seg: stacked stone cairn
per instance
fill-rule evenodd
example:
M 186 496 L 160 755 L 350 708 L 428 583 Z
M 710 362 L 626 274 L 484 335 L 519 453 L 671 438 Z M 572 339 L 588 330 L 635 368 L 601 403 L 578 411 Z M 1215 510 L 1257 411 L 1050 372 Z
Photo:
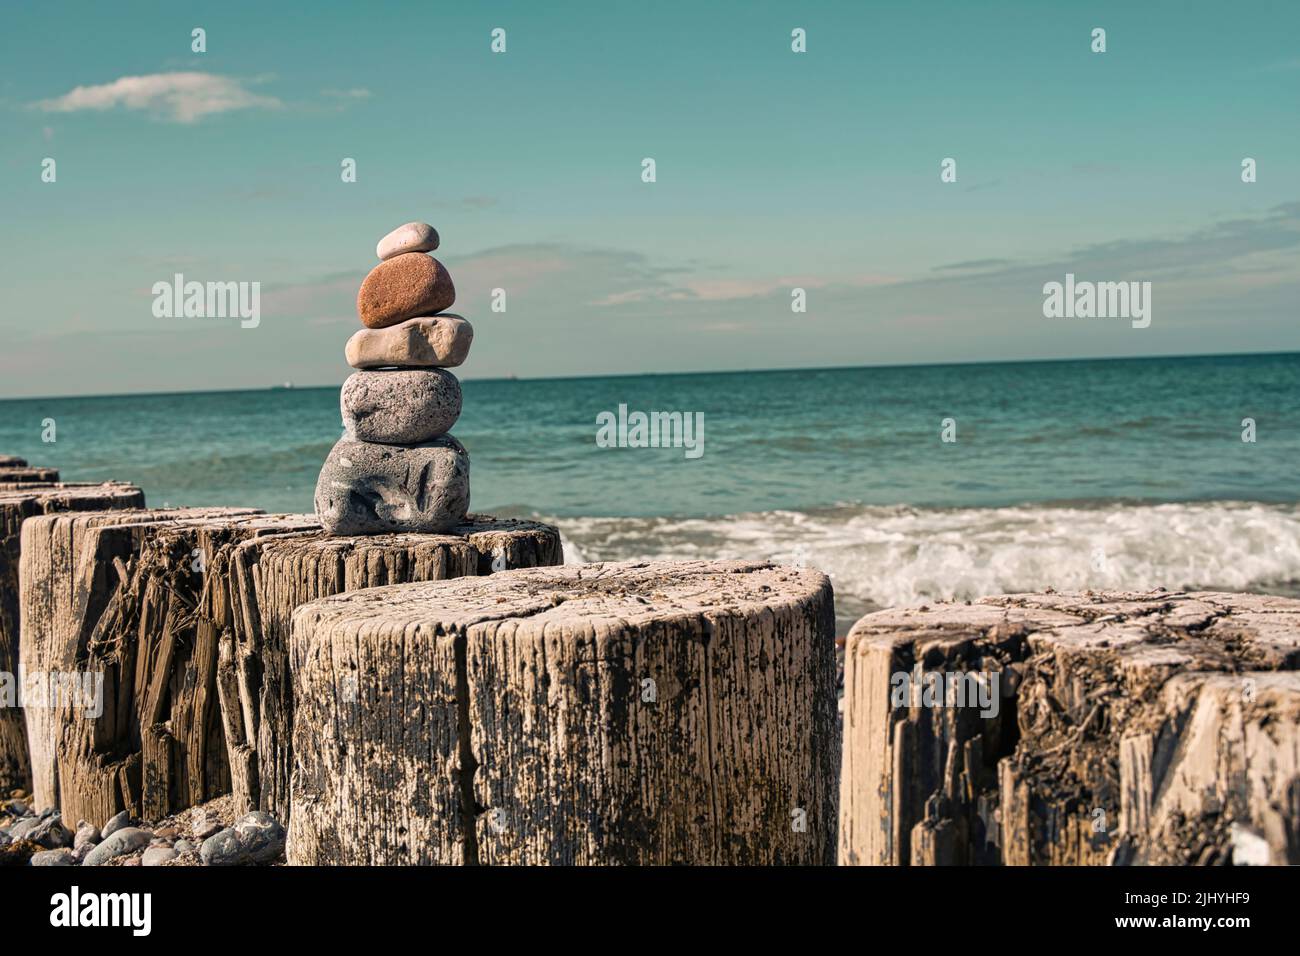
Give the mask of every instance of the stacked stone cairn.
M 438 233 L 428 224 L 413 221 L 399 227 L 380 240 L 376 251 L 380 262 L 363 280 L 356 304 L 363 328 L 351 337 L 345 348 L 346 361 L 357 370 L 345 381 L 340 395 L 344 434 L 330 452 L 321 471 L 315 493 L 315 512 L 328 534 L 361 535 L 403 532 L 443 533 L 463 522 L 469 507 L 469 455 L 449 432 L 462 410 L 462 390 L 456 377 L 448 370 L 465 361 L 474 333 L 465 318 L 443 312 L 454 303 L 455 292 L 451 277 L 440 262 L 428 254 L 439 247 Z

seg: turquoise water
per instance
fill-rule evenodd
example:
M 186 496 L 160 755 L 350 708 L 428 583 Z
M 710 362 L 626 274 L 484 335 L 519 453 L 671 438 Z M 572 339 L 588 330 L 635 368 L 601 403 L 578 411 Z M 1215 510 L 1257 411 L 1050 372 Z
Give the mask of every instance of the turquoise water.
M 842 614 L 881 604 L 1045 586 L 1202 586 L 1295 592 L 1300 581 L 1300 353 L 1279 355 L 757 372 L 464 383 L 464 413 L 454 432 L 472 454 L 473 509 L 556 520 L 571 559 L 716 556 L 773 558 L 817 565 L 833 576 Z M 123 479 L 144 487 L 150 505 L 249 505 L 276 511 L 311 511 L 316 472 L 341 429 L 335 388 L 1 401 L 0 450 L 60 469 L 65 480 Z M 684 448 L 598 448 L 597 416 L 628 410 L 703 413 L 703 455 L 688 459 Z M 41 443 L 42 419 L 57 423 L 57 443 Z M 1256 421 L 1257 442 L 1242 442 L 1242 418 Z M 956 442 L 942 442 L 943 419 L 955 420 Z

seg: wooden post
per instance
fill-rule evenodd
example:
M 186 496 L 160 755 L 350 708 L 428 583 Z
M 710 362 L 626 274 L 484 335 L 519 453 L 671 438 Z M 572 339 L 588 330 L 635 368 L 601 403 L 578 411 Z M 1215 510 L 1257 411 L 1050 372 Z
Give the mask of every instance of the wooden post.
M 1143 593 L 1025 594 L 869 614 L 856 624 L 847 638 L 839 861 L 846 864 L 1189 864 L 1233 860 L 1300 863 L 1300 601 L 1240 594 L 1157 592 Z
M 8 682 L 16 705 L 19 653 L 19 583 L 20 527 L 26 518 L 47 513 L 143 507 L 144 497 L 140 489 L 128 484 L 108 483 L 77 485 L 45 485 L 18 490 L 0 490 L 0 676 L 0 693 L 0 795 L 16 788 L 30 789 L 31 782 L 23 711 L 5 699 L 4 683 Z
M 67 820 L 85 819 L 99 825 L 122 809 L 153 820 L 229 791 L 230 777 L 215 684 L 219 637 L 228 620 L 229 552 L 248 538 L 316 527 L 309 517 L 261 515 L 254 509 L 201 509 L 46 516 L 27 520 L 22 529 L 21 597 L 22 617 L 21 661 L 26 673 L 98 675 L 102 678 L 102 712 L 95 713 L 78 701 L 59 700 L 27 711 L 35 804 L 58 806 Z
M 231 555 L 233 626 L 221 646 L 218 688 L 223 695 L 223 712 L 235 718 L 226 729 L 236 805 L 241 812 L 260 808 L 287 822 L 290 812 L 290 780 L 293 762 L 292 687 L 289 675 L 289 642 L 292 611 L 299 605 L 326 596 L 375 586 L 490 574 L 495 564 L 498 569 L 559 565 L 564 560 L 558 530 L 540 523 L 470 515 L 464 524 L 448 534 L 401 534 L 331 538 L 320 533 L 250 540 L 236 548 Z
M 57 469 L 22 466 L 15 467 L 0 467 L 0 483 L 10 484 L 57 483 L 59 479 L 59 473 Z
M 299 602 L 353 588 L 490 571 L 493 561 L 522 566 L 561 561 L 559 533 L 546 525 L 482 518 L 453 534 L 340 539 L 324 537 L 313 516 L 265 515 L 253 509 L 184 509 L 165 511 L 50 517 L 26 522 L 23 532 L 24 669 L 30 673 L 102 673 L 104 712 L 91 718 L 75 706 L 42 707 L 28 730 L 34 768 L 33 793 L 38 804 L 58 804 L 67 818 L 101 823 L 121 809 L 154 820 L 233 789 L 241 809 L 256 808 L 266 774 L 269 808 L 287 818 L 292 743 L 287 654 L 290 613 Z M 259 742 L 271 756 L 259 766 Z
M 833 605 L 830 584 L 819 572 L 739 562 L 627 563 L 516 571 L 439 583 L 379 588 L 312 602 L 294 612 L 292 638 L 296 744 L 288 859 L 293 864 L 593 864 L 597 863 L 824 864 L 834 860 L 839 744 L 836 709 Z

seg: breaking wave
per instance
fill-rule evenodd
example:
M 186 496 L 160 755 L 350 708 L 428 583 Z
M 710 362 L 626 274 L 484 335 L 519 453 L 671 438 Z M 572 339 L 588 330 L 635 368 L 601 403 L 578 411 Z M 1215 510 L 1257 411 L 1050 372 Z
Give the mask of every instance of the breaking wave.
M 944 599 L 968 599 L 1004 592 L 1098 588 L 1251 590 L 1300 596 L 1300 506 L 1241 502 L 1206 502 L 1151 504 L 1107 502 L 964 509 L 848 505 L 810 511 L 751 512 L 713 518 L 547 518 L 562 529 L 567 562 L 638 559 L 741 558 L 803 564 L 821 569 L 831 577 L 841 618 L 875 608 Z

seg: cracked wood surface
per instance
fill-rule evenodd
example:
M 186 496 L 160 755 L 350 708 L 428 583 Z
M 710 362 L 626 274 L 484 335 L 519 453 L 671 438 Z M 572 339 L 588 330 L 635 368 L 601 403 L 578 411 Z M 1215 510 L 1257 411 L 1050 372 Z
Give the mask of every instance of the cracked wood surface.
M 290 813 L 290 781 L 293 764 L 293 704 L 289 665 L 291 615 L 298 605 L 339 593 L 377 586 L 491 574 L 494 560 L 500 568 L 524 568 L 562 564 L 563 557 L 559 531 L 546 524 L 471 514 L 463 524 L 447 534 L 398 534 L 331 538 L 318 533 L 254 540 L 237 547 L 231 558 L 233 627 L 222 643 L 219 687 L 232 704 L 224 709 L 233 718 L 226 734 L 235 774 L 233 787 L 240 810 L 261 808 L 287 823 Z
M 80 701 L 63 699 L 27 713 L 35 804 L 59 807 L 66 820 L 85 819 L 98 826 L 123 808 L 140 818 L 156 819 L 229 790 L 229 775 L 214 684 L 218 638 L 226 612 L 225 557 L 232 543 L 252 536 L 281 533 L 302 523 L 302 519 L 262 514 L 255 509 L 199 508 L 58 515 L 30 519 L 23 525 L 20 581 L 22 616 L 21 658 L 25 671 L 102 674 L 102 712 L 90 715 Z
M 31 517 L 51 513 L 139 508 L 145 503 L 141 489 L 128 484 L 111 482 L 99 484 L 32 484 L 0 490 L 0 673 L 16 676 L 18 671 L 20 630 L 19 571 L 22 522 Z M 0 706 L 0 793 L 6 793 L 15 788 L 30 789 L 31 783 L 24 713 L 16 707 Z
M 872 613 L 856 623 L 847 640 L 839 860 L 843 863 L 889 864 L 968 863 L 1047 864 L 1214 863 L 1249 853 L 1255 861 L 1300 863 L 1300 601 L 1246 594 L 1158 592 L 1140 593 L 1027 594 Z M 999 713 L 985 719 L 972 707 L 938 707 L 890 699 L 894 674 L 996 672 L 1001 689 Z
M 290 863 L 394 864 L 831 863 L 834 857 L 839 749 L 836 703 L 832 593 L 820 572 L 741 562 L 629 562 L 520 571 L 346 594 L 302 606 L 294 613 L 291 651 L 295 698 L 295 762 L 288 853 Z
M 24 529 L 23 579 L 24 637 L 32 646 L 23 658 L 26 670 L 103 673 L 104 710 L 90 718 L 71 705 L 42 710 L 28 735 L 35 768 L 33 793 L 39 805 L 59 805 L 68 820 L 85 819 L 98 825 L 122 808 L 152 820 L 233 790 L 241 812 L 258 807 L 264 780 L 271 781 L 261 805 L 285 819 L 291 746 L 290 711 L 279 703 L 286 695 L 289 616 L 297 603 L 351 588 L 488 571 L 494 559 L 510 564 L 561 560 L 558 531 L 543 525 L 482 517 L 452 534 L 328 538 L 311 515 L 265 515 L 254 509 L 212 508 L 91 514 L 31 520 Z

